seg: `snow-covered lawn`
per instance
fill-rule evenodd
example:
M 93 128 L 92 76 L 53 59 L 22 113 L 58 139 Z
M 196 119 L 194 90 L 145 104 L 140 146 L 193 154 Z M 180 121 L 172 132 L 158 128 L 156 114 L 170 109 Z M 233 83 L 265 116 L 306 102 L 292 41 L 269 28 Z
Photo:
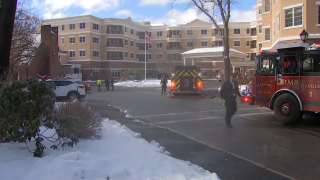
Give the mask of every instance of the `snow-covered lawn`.
M 71 148 L 65 148 L 65 150 L 56 150 L 50 149 L 50 142 L 46 140 L 43 144 L 47 147 L 44 158 L 35 158 L 28 151 L 24 143 L 0 143 L 0 180 L 74 180 L 78 179 L 95 180 L 105 180 L 109 178 L 112 180 L 215 180 L 219 179 L 215 173 L 210 173 L 195 165 L 181 160 L 175 159 L 168 155 L 170 153 L 166 151 L 154 141 L 150 143 L 140 137 L 140 133 L 135 133 L 115 121 L 105 120 L 103 124 L 101 140 L 81 140 L 77 147 Z M 54 134 L 54 130 L 44 132 L 48 136 Z
M 147 81 L 141 80 L 143 81 L 128 81 L 115 83 L 114 86 L 118 86 L 131 87 L 161 87 L 160 82 L 160 80 L 145 80 Z M 167 86 L 170 86 L 171 82 L 171 80 L 168 80 L 168 82 Z

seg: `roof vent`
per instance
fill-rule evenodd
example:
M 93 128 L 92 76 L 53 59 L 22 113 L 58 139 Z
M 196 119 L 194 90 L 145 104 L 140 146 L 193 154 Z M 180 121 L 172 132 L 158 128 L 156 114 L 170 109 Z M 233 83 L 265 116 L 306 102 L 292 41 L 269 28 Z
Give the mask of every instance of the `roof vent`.
M 145 21 L 144 25 L 145 24 L 146 25 L 150 25 L 150 21 Z

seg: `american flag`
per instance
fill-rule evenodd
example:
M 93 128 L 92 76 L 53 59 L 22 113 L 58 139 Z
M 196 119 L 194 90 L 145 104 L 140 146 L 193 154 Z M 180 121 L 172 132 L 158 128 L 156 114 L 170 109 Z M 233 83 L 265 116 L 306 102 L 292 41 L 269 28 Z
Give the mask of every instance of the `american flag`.
M 151 40 L 148 32 L 147 31 L 146 29 L 145 34 L 147 39 L 149 43 L 150 44 L 151 44 Z

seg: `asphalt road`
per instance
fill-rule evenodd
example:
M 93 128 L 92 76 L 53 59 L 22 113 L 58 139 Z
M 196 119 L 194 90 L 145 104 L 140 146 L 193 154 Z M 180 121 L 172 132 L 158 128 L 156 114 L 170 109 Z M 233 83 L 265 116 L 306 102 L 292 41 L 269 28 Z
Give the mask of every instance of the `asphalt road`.
M 103 111 L 107 104 L 126 110 L 131 115 L 148 125 L 143 131 L 142 128 L 136 128 L 135 131 L 145 132 L 145 129 L 152 128 L 169 129 L 172 134 L 167 138 L 167 142 L 176 135 L 181 136 L 185 138 L 184 142 L 190 145 L 191 149 L 185 149 L 183 151 L 198 152 L 196 158 L 189 154 L 182 156 L 177 155 L 178 159 L 191 160 L 204 168 L 217 173 L 221 179 L 306 179 L 311 180 L 320 178 L 320 167 L 319 163 L 320 157 L 320 124 L 316 122 L 299 123 L 296 127 L 284 127 L 279 124 L 272 113 L 269 109 L 238 103 L 238 111 L 232 122 L 234 129 L 228 129 L 225 127 L 224 116 L 225 111 L 221 101 L 218 99 L 176 99 L 168 98 L 163 94 L 160 93 L 160 88 L 132 88 L 116 87 L 115 91 L 104 91 L 98 92 L 94 89 L 87 96 L 86 101 L 103 102 L 99 109 Z M 219 88 L 219 84 L 211 82 L 205 86 L 211 89 Z M 222 159 L 231 159 L 234 166 L 230 165 L 223 165 Z M 159 137 L 160 144 L 167 144 L 174 147 L 174 143 L 168 143 Z M 219 161 L 218 165 L 214 163 L 210 163 L 204 160 L 212 158 L 215 161 Z M 195 143 L 202 144 L 196 149 L 192 148 L 191 143 Z M 149 138 L 153 135 L 148 130 Z M 205 153 L 203 148 L 208 148 Z M 156 135 L 153 139 L 157 140 Z M 131 128 L 135 128 L 133 124 Z

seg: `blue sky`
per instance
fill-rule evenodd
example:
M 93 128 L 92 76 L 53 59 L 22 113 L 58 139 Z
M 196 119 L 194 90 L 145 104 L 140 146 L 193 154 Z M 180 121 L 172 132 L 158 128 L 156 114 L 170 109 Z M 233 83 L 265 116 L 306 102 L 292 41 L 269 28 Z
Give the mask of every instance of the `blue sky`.
M 155 24 L 161 23 L 170 24 L 181 24 L 189 22 L 197 18 L 208 22 L 208 18 L 203 15 L 198 15 L 197 11 L 191 5 L 189 0 L 178 0 L 177 1 L 172 8 L 170 1 L 172 0 L 31 0 L 36 11 L 41 15 L 43 19 L 50 19 L 90 14 L 102 18 L 108 18 L 112 17 L 117 18 L 125 18 L 129 16 L 135 21 L 142 21 L 149 20 Z M 237 0 L 239 3 L 232 6 L 231 16 L 231 21 L 250 21 L 255 20 L 255 6 L 256 0 Z

